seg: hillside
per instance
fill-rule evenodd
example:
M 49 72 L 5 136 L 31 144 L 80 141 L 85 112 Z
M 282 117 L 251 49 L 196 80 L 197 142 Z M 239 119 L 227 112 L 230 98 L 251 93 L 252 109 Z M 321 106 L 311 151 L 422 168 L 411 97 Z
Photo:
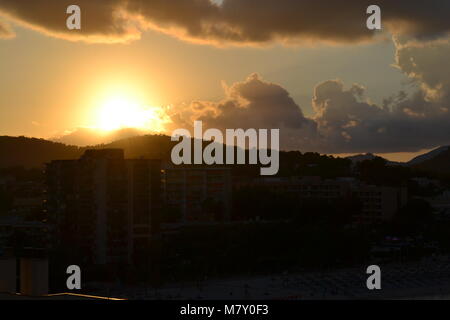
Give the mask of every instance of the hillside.
M 447 150 L 440 152 L 439 154 L 432 158 L 426 160 L 418 164 L 413 166 L 414 167 L 423 170 L 433 172 L 445 173 L 450 174 L 450 148 L 447 147 Z
M 80 157 L 86 149 L 119 148 L 125 150 L 125 158 L 151 158 L 170 159 L 171 148 L 178 142 L 172 142 L 169 136 L 159 135 L 145 135 L 119 140 L 111 143 L 88 147 L 77 147 L 35 138 L 1 136 L 0 141 L 0 168 L 20 166 L 28 168 L 40 168 L 47 162 L 54 160 L 76 159 Z M 362 160 L 374 160 L 376 156 L 369 154 L 343 159 L 335 158 L 317 154 L 296 152 L 281 152 L 280 160 L 283 164 L 280 168 L 280 173 L 288 176 L 298 174 L 319 175 L 330 169 L 329 176 L 346 174 L 347 161 L 351 160 L 356 163 Z M 433 154 L 434 157 L 427 156 L 420 158 L 425 160 L 411 167 L 428 171 L 450 173 L 450 148 L 445 151 Z M 388 166 L 394 163 L 388 162 Z
M 363 161 L 369 160 L 373 160 L 377 158 L 381 158 L 385 160 L 388 165 L 404 165 L 404 163 L 398 162 L 390 161 L 379 156 L 375 155 L 371 153 L 368 153 L 364 154 L 360 154 L 346 157 L 346 159 L 347 159 L 351 160 L 354 165 L 359 163 Z
M 80 147 L 67 145 L 42 139 L 23 137 L 14 137 L 4 136 L 0 137 L 0 168 L 19 166 L 28 168 L 41 167 L 47 162 L 54 160 L 58 160 L 77 159 L 83 154 L 85 150 L 91 148 L 95 149 L 106 148 L 120 148 L 125 150 L 125 156 L 128 158 L 138 158 L 142 157 L 151 158 L 167 158 L 170 154 L 171 146 L 174 144 L 168 136 L 155 135 L 153 136 L 140 136 L 116 141 L 112 143 L 90 147 Z
M 119 140 L 108 144 L 104 144 L 93 147 L 96 148 L 119 148 L 125 150 L 125 158 L 148 158 L 169 159 L 172 147 L 179 142 L 172 142 L 170 136 L 160 135 L 146 135 L 142 136 L 137 136 L 129 138 Z
M 170 159 L 170 154 L 173 146 L 179 142 L 172 142 L 169 136 L 159 135 L 145 135 L 119 140 L 111 143 L 88 147 L 76 147 L 40 139 L 21 137 L 0 137 L 0 152 L 3 156 L 0 161 L 0 168 L 14 167 L 23 166 L 27 168 L 37 167 L 41 167 L 46 163 L 54 160 L 77 159 L 88 149 L 118 148 L 123 149 L 126 158 L 149 158 Z M 348 175 L 350 172 L 350 161 L 346 159 L 334 158 L 329 156 L 312 153 L 302 153 L 298 151 L 280 153 L 280 162 L 284 165 L 280 167 L 280 174 L 285 176 L 298 175 L 322 175 L 331 177 Z M 254 166 L 250 165 L 244 166 L 240 165 L 235 168 L 236 172 L 244 174 L 250 173 L 259 175 L 259 166 Z
M 80 147 L 70 146 L 41 139 L 22 137 L 18 137 L 0 136 L 0 168 L 19 166 L 23 166 L 27 168 L 35 167 L 39 167 L 53 159 L 71 159 L 79 157 L 83 151 Z
M 425 161 L 430 160 L 438 156 L 442 153 L 449 150 L 450 147 L 448 146 L 441 146 L 429 152 L 418 156 L 407 162 L 407 165 L 412 166 L 418 165 L 419 164 Z

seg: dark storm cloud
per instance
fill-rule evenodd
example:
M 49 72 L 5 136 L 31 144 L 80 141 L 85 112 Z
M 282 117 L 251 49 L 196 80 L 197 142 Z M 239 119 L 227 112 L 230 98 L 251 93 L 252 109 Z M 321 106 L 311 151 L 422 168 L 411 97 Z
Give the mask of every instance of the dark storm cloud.
M 78 0 L 75 4 L 79 5 L 82 11 L 82 31 L 74 30 L 69 31 L 66 26 L 66 20 L 68 16 L 66 12 L 67 7 L 74 4 L 74 1 L 66 0 L 0 0 L 0 14 L 12 19 L 26 26 L 53 36 L 73 40 L 83 40 L 97 42 L 126 41 L 131 39 L 135 39 L 139 37 L 139 31 L 134 27 L 134 23 L 132 19 L 128 19 L 126 11 L 123 9 L 126 1 L 120 0 Z
M 221 5 L 208 0 L 80 0 L 76 3 L 82 8 L 83 20 L 81 32 L 68 31 L 65 27 L 65 9 L 74 1 L 58 0 L 0 0 L 0 11 L 14 19 L 22 22 L 31 27 L 55 36 L 71 39 L 84 39 L 90 41 L 124 41 L 138 38 L 145 29 L 155 29 L 184 39 L 221 45 L 234 44 L 262 44 L 275 41 L 296 42 L 357 42 L 372 39 L 375 33 L 366 29 L 366 9 L 373 1 L 359 0 L 339 1 L 327 0 L 224 0 Z M 406 34 L 422 38 L 437 37 L 450 31 L 450 20 L 448 16 L 450 2 L 439 0 L 420 1 L 402 0 L 395 1 L 380 0 L 376 2 L 382 9 L 383 24 L 392 32 L 398 34 Z

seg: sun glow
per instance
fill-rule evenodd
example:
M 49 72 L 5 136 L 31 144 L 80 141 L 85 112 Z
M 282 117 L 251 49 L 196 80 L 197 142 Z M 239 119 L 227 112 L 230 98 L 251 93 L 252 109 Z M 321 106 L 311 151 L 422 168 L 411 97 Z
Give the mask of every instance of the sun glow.
M 111 131 L 126 128 L 132 128 L 155 132 L 159 132 L 164 131 L 165 115 L 162 109 L 158 107 L 147 107 L 138 101 L 129 97 L 122 95 L 115 95 L 109 97 L 103 102 L 98 110 L 95 125 L 96 128 L 104 131 Z

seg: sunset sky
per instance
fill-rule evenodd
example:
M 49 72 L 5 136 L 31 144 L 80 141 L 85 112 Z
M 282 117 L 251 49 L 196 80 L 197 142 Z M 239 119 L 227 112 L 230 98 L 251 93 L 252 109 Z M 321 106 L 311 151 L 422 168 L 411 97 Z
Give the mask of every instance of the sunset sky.
M 22 1 L 0 0 L 0 135 L 21 135 L 81 143 L 85 128 L 105 131 L 131 127 L 143 131 L 170 133 L 173 129 L 192 125 L 194 119 L 202 119 L 207 126 L 223 129 L 241 127 L 280 128 L 282 148 L 336 154 L 374 152 L 395 160 L 407 160 L 416 154 L 450 142 L 450 75 L 449 58 L 450 2 L 437 1 L 377 1 L 382 11 L 383 31 L 368 31 L 365 25 L 367 1 L 312 1 L 228 0 L 211 2 L 207 0 L 188 1 L 90 0 L 71 1 L 49 0 Z M 67 30 L 65 9 L 71 4 L 79 4 L 82 14 L 82 31 Z

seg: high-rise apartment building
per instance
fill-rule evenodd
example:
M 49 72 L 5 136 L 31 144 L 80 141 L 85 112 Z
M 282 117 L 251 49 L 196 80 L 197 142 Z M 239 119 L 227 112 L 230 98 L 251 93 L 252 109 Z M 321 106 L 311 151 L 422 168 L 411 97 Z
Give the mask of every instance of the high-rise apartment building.
M 231 213 L 232 194 L 231 173 L 231 169 L 218 167 L 210 168 L 178 167 L 170 167 L 163 170 L 163 180 L 164 200 L 167 207 L 177 211 L 179 218 L 182 222 L 202 222 L 225 221 L 230 219 Z
M 133 263 L 142 253 L 148 245 L 152 233 L 157 227 L 158 218 L 160 207 L 160 189 L 161 173 L 159 160 L 134 159 L 130 160 L 124 158 L 123 150 L 117 149 L 103 149 L 99 150 L 88 150 L 79 160 L 53 161 L 47 165 L 47 208 L 50 222 L 54 225 L 55 229 L 54 237 L 56 246 L 65 250 L 72 255 L 83 258 L 86 263 L 98 264 L 117 263 Z

